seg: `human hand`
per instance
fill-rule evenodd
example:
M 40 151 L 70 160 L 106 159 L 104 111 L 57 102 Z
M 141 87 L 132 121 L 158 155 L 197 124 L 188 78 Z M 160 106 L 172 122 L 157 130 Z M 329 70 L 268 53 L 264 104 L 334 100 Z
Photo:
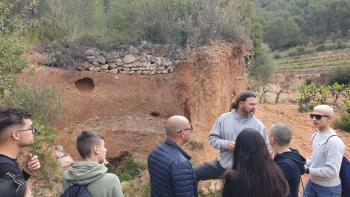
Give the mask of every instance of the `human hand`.
M 27 173 L 31 175 L 34 172 L 40 169 L 41 165 L 40 166 L 40 162 L 37 155 L 34 155 L 30 153 L 27 161 L 27 165 L 25 169 L 24 169 Z
M 229 141 L 229 143 L 227 145 L 227 149 L 231 151 L 233 151 L 235 147 L 235 141 Z

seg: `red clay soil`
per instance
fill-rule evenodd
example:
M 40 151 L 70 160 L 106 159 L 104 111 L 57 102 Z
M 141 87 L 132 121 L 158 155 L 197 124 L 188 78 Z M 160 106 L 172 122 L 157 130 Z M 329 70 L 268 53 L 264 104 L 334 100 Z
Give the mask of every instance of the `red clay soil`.
M 193 51 L 185 61 L 178 63 L 176 70 L 172 73 L 157 75 L 130 75 L 90 72 L 68 71 L 46 67 L 36 66 L 23 71 L 19 78 L 22 83 L 38 86 L 44 86 L 54 84 L 63 99 L 62 118 L 54 124 L 60 131 L 62 138 L 56 142 L 62 144 L 67 152 L 77 160 L 78 156 L 75 146 L 76 135 L 83 130 L 96 130 L 105 134 L 109 157 L 115 157 L 122 151 L 131 151 L 145 157 L 160 142 L 164 139 L 163 124 L 166 118 L 176 114 L 185 115 L 190 119 L 193 125 L 195 134 L 194 138 L 198 141 L 207 141 L 207 133 L 216 117 L 228 109 L 236 94 L 245 88 L 244 72 L 245 58 L 249 54 L 249 50 L 243 45 L 218 42 L 214 42 L 210 45 L 201 47 Z M 211 160 L 217 151 L 210 148 L 208 143 L 204 143 L 204 149 L 193 154 L 197 161 Z

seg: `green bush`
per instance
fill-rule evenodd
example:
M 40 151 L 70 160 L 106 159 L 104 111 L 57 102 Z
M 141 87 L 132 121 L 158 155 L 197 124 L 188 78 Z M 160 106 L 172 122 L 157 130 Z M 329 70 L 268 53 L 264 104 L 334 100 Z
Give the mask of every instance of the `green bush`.
M 63 176 L 60 173 L 58 164 L 57 160 L 53 158 L 52 154 L 52 150 L 53 144 L 58 137 L 56 129 L 46 124 L 41 119 L 36 119 L 32 122 L 38 130 L 35 136 L 35 142 L 32 148 L 32 152 L 37 155 L 38 155 L 40 162 L 42 166 L 41 171 L 34 176 L 40 180 L 45 180 L 49 184 L 60 179 Z
M 280 53 L 277 51 L 278 52 L 274 52 L 273 57 L 276 59 L 280 59 L 282 57 Z
M 338 49 L 338 47 L 337 43 L 328 43 L 330 44 L 325 44 L 325 50 L 333 50 Z
M 348 113 L 344 114 L 342 114 L 339 118 L 334 121 L 333 123 L 335 127 L 340 129 L 346 131 L 350 132 L 350 114 Z
M 252 60 L 252 63 L 248 71 L 249 71 L 249 77 L 251 80 L 253 84 L 250 85 L 257 86 L 263 86 L 270 82 L 272 78 L 273 73 L 274 73 L 276 68 L 276 64 L 270 52 L 270 50 L 267 45 L 262 45 L 263 52 Z
M 147 169 L 146 165 L 136 161 L 134 155 L 128 152 L 122 152 L 118 157 L 114 158 L 108 158 L 109 164 L 109 171 L 113 173 L 117 174 L 121 182 L 126 181 L 134 180 L 135 177 L 140 175 L 143 171 Z
M 345 49 L 346 48 L 346 44 L 341 40 L 337 40 L 337 48 L 340 49 Z
M 296 48 L 292 48 L 288 50 L 287 55 L 289 57 L 293 57 L 298 55 L 298 49 Z
M 332 84 L 336 83 L 341 84 L 347 85 L 345 84 L 350 84 L 350 66 L 338 66 L 340 67 L 333 68 L 330 72 L 329 77 L 328 84 Z
M 325 47 L 326 49 L 325 44 L 321 44 L 316 47 L 316 51 L 325 51 Z
M 29 86 L 27 87 L 20 87 L 14 91 L 11 95 L 5 97 L 5 101 L 7 106 L 14 106 L 19 107 L 31 113 L 34 119 L 42 120 L 43 124 L 48 125 L 50 121 L 52 122 L 56 121 L 60 117 L 61 109 L 61 95 L 57 94 L 55 86 L 41 87 Z
M 195 45 L 209 42 L 212 39 L 225 39 L 231 41 L 237 41 L 251 44 L 258 49 L 261 42 L 261 28 L 254 14 L 252 1 L 230 0 L 170 0 L 168 1 L 160 0 L 58 0 L 54 1 L 48 0 L 39 1 L 38 15 L 39 21 L 38 35 L 42 36 L 41 40 L 60 40 L 77 41 L 103 45 L 113 43 L 116 45 L 136 42 L 142 40 L 147 40 L 154 43 L 179 44 L 186 44 Z

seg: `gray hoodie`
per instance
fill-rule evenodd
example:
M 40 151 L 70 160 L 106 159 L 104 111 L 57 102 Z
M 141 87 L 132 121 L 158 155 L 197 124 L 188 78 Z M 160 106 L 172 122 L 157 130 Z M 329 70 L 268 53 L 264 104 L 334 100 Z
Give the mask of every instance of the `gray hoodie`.
M 99 164 L 92 162 L 77 161 L 79 162 L 74 163 L 72 167 L 65 171 L 64 176 L 64 189 L 67 189 L 71 184 L 82 185 L 87 185 L 88 190 L 93 197 L 123 197 L 123 195 L 119 178 L 115 174 L 107 173 L 108 169 L 103 164 Z
M 226 169 L 231 169 L 233 162 L 233 152 L 227 149 L 227 145 L 229 141 L 235 141 L 237 137 L 242 130 L 246 128 L 252 128 L 257 130 L 263 137 L 266 143 L 269 144 L 268 139 L 266 133 L 265 127 L 259 120 L 252 116 L 246 118 L 242 118 L 237 114 L 235 110 L 223 114 L 216 120 L 208 138 L 211 145 L 215 148 L 220 150 L 220 155 L 218 159 L 222 167 Z

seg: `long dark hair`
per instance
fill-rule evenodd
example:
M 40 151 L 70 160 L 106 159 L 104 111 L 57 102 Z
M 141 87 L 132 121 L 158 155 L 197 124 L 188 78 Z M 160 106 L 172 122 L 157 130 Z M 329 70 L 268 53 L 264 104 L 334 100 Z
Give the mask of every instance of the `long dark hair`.
M 284 197 L 288 195 L 289 191 L 288 184 L 282 172 L 271 158 L 264 140 L 257 130 L 248 128 L 249 129 L 243 129 L 241 133 L 237 136 L 234 152 L 234 163 L 231 171 L 226 174 L 226 179 L 235 178 L 237 185 L 235 191 L 235 197 Z
M 243 91 L 245 92 L 241 92 L 239 96 L 236 98 L 235 102 L 231 104 L 231 109 L 236 109 L 237 111 L 240 102 L 243 101 L 243 102 L 247 100 L 247 98 L 253 97 L 256 98 L 256 96 L 253 92 L 249 91 Z

